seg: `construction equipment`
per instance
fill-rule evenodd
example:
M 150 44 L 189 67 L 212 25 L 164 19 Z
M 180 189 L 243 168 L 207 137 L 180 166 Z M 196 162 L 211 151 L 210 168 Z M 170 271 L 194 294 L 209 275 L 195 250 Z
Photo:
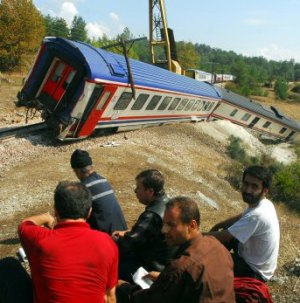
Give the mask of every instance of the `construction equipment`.
M 159 66 L 179 74 L 182 74 L 182 69 L 178 61 L 176 49 L 176 46 L 172 29 L 168 28 L 164 0 L 149 0 L 149 32 L 150 42 L 151 56 L 152 64 Z

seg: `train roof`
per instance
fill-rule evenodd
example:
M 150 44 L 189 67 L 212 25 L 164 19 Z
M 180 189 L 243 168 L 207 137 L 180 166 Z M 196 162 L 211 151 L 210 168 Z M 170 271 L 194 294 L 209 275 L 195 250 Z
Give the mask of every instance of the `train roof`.
M 215 87 L 220 94 L 222 99 L 223 99 L 241 107 L 247 109 L 252 112 L 255 112 L 265 117 L 275 120 L 284 124 L 300 132 L 300 123 L 291 119 L 287 117 L 281 112 L 273 106 L 269 107 L 269 106 L 262 105 L 250 99 L 237 94 L 227 89 L 222 88 L 217 86 Z
M 127 66 L 125 57 L 99 48 L 94 47 L 86 43 L 53 37 L 46 37 L 43 42 L 46 48 L 49 47 L 55 50 L 56 53 L 68 54 L 68 57 L 84 65 L 87 78 L 93 81 L 105 80 L 129 84 L 129 79 Z M 220 99 L 219 95 L 215 88 L 211 84 L 200 82 L 190 78 L 176 74 L 161 68 L 137 60 L 129 59 L 134 83 L 135 85 L 190 94 Z

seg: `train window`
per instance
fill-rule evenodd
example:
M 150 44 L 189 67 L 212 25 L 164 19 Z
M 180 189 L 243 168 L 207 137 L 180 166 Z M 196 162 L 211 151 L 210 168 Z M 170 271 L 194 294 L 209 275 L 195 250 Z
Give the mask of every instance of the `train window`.
M 154 95 L 150 101 L 146 108 L 146 110 L 154 110 L 157 105 L 162 97 L 163 96 Z
M 199 105 L 197 109 L 197 111 L 201 111 L 203 106 L 203 102 L 205 101 L 199 100 Z
M 200 108 L 201 112 L 203 109 L 204 111 L 207 103 L 207 101 L 202 100 L 202 107 Z
M 212 110 L 210 109 L 214 106 L 214 102 L 211 102 L 207 109 L 207 111 Z
M 237 109 L 234 109 L 230 114 L 231 118 L 232 116 L 233 118 L 238 111 Z
M 179 105 L 178 104 L 177 110 L 182 110 L 186 105 L 188 101 L 188 99 L 183 99 Z
M 149 97 L 149 94 L 140 94 L 136 100 L 131 108 L 133 110 L 140 110 L 144 105 Z
M 110 96 L 110 92 L 108 91 L 104 93 L 99 103 L 98 104 L 96 109 L 99 111 L 99 109 L 100 111 Z
M 268 121 L 264 123 L 263 126 L 265 128 L 269 127 L 271 124 L 272 123 Z
M 196 110 L 198 107 L 200 103 L 200 100 L 197 100 L 193 106 L 191 110 L 193 111 L 197 111 Z
M 248 121 L 251 116 L 251 115 L 247 113 L 243 115 L 242 120 L 244 121 Z
M 282 134 L 288 129 L 284 127 L 278 132 L 281 134 Z
M 203 106 L 203 111 L 207 111 L 208 108 L 211 102 L 207 101 L 204 107 Z
M 60 62 L 56 69 L 55 70 L 54 74 L 52 76 L 52 81 L 54 82 L 58 82 L 62 75 L 63 71 L 65 67 L 65 64 L 61 62 Z
M 190 99 L 187 105 L 186 105 L 184 109 L 185 111 L 189 111 L 192 107 L 194 105 L 195 101 L 193 98 L 191 101 Z
M 172 97 L 165 97 L 158 108 L 158 110 L 165 110 L 171 101 L 172 99 Z
M 126 92 L 122 93 L 122 94 L 117 102 L 114 107 L 114 110 L 125 110 L 128 106 L 132 98 L 132 93 L 130 92 Z
M 169 110 L 175 110 L 175 109 L 179 103 L 181 99 L 182 98 L 174 98 L 174 99 L 168 109 Z

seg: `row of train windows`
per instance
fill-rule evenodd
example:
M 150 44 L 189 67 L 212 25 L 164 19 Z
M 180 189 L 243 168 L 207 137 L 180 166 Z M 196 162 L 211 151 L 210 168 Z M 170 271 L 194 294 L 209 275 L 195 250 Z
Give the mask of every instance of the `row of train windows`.
M 191 99 L 182 99 L 178 97 L 174 98 L 167 96 L 162 99 L 162 96 L 154 95 L 150 100 L 146 106 L 145 110 L 153 110 L 157 108 L 157 110 L 164 110 L 166 109 L 171 110 L 175 110 L 175 109 L 179 111 L 183 110 L 187 111 L 191 110 L 192 111 L 210 111 L 214 104 L 213 102 Z M 132 93 L 128 92 L 124 92 L 120 97 L 114 107 L 114 110 L 125 110 L 128 106 L 132 98 Z M 137 97 L 130 110 L 141 110 L 148 100 L 151 95 L 142 93 Z
M 251 115 L 252 114 L 246 113 L 245 113 L 242 118 L 243 121 L 248 121 L 250 119 Z M 266 121 L 263 125 L 263 128 L 268 128 L 271 124 L 271 122 L 270 121 Z M 235 116 L 235 114 L 239 111 L 236 109 L 234 109 L 230 114 L 231 117 Z M 282 134 L 288 129 L 284 127 L 278 132 L 281 134 Z M 256 119 L 256 123 L 259 119 L 259 117 L 257 121 Z

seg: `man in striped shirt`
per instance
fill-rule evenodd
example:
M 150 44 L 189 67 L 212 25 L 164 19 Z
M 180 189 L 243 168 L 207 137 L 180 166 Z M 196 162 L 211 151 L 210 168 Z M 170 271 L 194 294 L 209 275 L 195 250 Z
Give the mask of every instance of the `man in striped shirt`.
M 81 183 L 85 185 L 90 191 L 92 195 L 92 211 L 91 215 L 87 221 L 90 225 L 92 229 L 96 229 L 111 234 L 116 230 L 127 230 L 127 225 L 123 213 L 112 188 L 108 181 L 93 170 L 92 159 L 87 151 L 76 149 L 71 156 L 71 166 Z

